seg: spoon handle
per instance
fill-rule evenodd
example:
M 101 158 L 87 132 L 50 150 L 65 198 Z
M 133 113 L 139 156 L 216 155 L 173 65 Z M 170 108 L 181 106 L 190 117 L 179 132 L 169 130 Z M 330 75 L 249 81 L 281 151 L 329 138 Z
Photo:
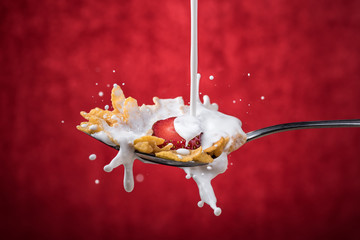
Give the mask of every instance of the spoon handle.
M 305 129 L 318 128 L 330 128 L 353 127 L 360 127 L 360 119 L 354 119 L 352 120 L 336 120 L 316 121 L 296 122 L 290 123 L 280 124 L 260 129 L 252 131 L 248 133 L 247 134 L 247 142 L 249 142 L 258 138 L 266 136 L 271 134 L 276 133 L 293 130 Z

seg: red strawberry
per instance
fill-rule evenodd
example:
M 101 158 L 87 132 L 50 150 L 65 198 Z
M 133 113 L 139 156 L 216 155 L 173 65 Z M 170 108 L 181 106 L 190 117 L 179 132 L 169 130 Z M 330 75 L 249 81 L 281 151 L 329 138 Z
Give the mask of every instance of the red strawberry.
M 165 139 L 165 142 L 161 145 L 158 147 L 163 147 L 167 145 L 169 143 L 173 144 L 172 150 L 175 150 L 181 148 L 191 149 L 195 149 L 201 146 L 201 134 L 197 136 L 190 140 L 187 146 L 185 146 L 186 142 L 186 140 L 181 137 L 176 131 L 174 125 L 175 116 L 164 120 L 160 120 L 155 123 L 152 127 L 153 132 L 153 136 L 154 136 Z

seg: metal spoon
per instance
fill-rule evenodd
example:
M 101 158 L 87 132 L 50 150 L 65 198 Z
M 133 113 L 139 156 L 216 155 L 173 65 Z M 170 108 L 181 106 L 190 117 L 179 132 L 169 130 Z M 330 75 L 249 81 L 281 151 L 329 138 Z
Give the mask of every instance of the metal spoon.
M 247 142 L 272 134 L 286 131 L 303 129 L 324 128 L 332 128 L 355 127 L 360 127 L 360 119 L 355 119 L 351 120 L 337 120 L 317 121 L 295 122 L 276 125 L 252 131 L 247 133 Z M 137 154 L 139 160 L 149 163 L 149 162 L 154 163 L 171 166 L 180 167 L 192 167 L 204 165 L 208 163 L 201 163 L 192 161 L 188 162 L 180 162 L 157 157 L 151 154 L 142 153 L 136 151 L 136 156 Z M 119 146 L 109 145 L 103 142 L 105 144 L 118 150 L 119 150 Z

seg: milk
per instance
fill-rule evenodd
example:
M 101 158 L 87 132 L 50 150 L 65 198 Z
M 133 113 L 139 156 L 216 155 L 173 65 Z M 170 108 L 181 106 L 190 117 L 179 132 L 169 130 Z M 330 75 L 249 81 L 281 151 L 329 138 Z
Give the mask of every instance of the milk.
M 206 166 L 189 167 L 183 168 L 186 174 L 186 179 L 192 178 L 196 183 L 199 190 L 200 200 L 197 205 L 202 208 L 205 202 L 214 210 L 214 215 L 219 216 L 222 211 L 217 205 L 217 200 L 211 182 L 216 176 L 226 171 L 228 164 L 228 160 L 227 156 L 231 150 L 240 147 L 246 140 L 246 136 L 241 127 L 242 123 L 239 119 L 219 112 L 217 104 L 211 103 L 208 96 L 203 96 L 203 102 L 200 101 L 199 94 L 199 90 L 200 74 L 197 73 L 198 65 L 197 30 L 197 9 L 198 5 L 197 0 L 190 0 L 191 6 L 191 42 L 190 65 L 190 77 L 191 83 L 190 92 L 190 106 L 185 106 L 182 97 L 178 97 L 173 99 L 160 99 L 156 97 L 153 100 L 155 105 L 143 105 L 139 107 L 135 105 L 128 109 L 129 116 L 127 120 L 122 119 L 121 114 L 123 110 L 124 102 L 113 102 L 113 107 L 120 112 L 119 117 L 114 115 L 110 118 L 120 123 L 109 127 L 106 121 L 102 121 L 103 130 L 90 135 L 111 146 L 119 145 L 120 149 L 116 156 L 104 167 L 104 171 L 111 172 L 113 169 L 122 165 L 124 166 L 124 188 L 127 192 L 131 192 L 134 188 L 133 164 L 137 157 L 133 145 L 134 140 L 148 134 L 155 122 L 172 117 L 177 117 L 174 121 L 174 126 L 177 133 L 186 140 L 186 144 L 195 137 L 201 134 L 201 140 L 202 150 L 210 147 L 222 137 L 230 139 L 224 149 L 223 153 Z M 125 98 L 121 89 L 118 85 L 114 84 L 113 90 L 113 94 Z M 190 153 L 188 149 L 178 149 L 177 152 L 179 159 Z M 95 131 L 99 126 L 93 125 L 88 128 Z M 109 109 L 109 106 L 105 106 L 105 110 Z M 210 76 L 211 81 L 214 78 Z M 83 124 L 85 128 L 88 125 Z
M 122 165 L 124 166 L 124 188 L 127 192 L 131 192 L 134 188 L 133 164 L 137 157 L 133 145 L 134 140 L 148 134 L 155 122 L 172 117 L 176 117 L 174 121 L 174 126 L 179 135 L 188 141 L 201 133 L 201 144 L 203 149 L 210 147 L 222 137 L 224 138 L 229 137 L 229 141 L 225 147 L 223 153 L 211 163 L 205 166 L 189 167 L 183 168 L 186 174 L 187 179 L 192 178 L 197 183 L 199 190 L 200 198 L 199 207 L 205 203 L 212 207 L 215 215 L 220 215 L 221 209 L 216 206 L 217 200 L 210 181 L 218 175 L 225 172 L 227 168 L 228 162 L 227 156 L 231 147 L 237 148 L 246 141 L 246 136 L 241 127 L 242 123 L 239 119 L 219 112 L 216 104 L 210 102 L 210 98 L 204 95 L 202 103 L 197 95 L 195 103 L 197 111 L 195 117 L 191 115 L 190 106 L 185 105 L 182 97 L 167 99 L 153 98 L 154 105 L 143 105 L 140 107 L 133 105 L 127 110 L 130 114 L 126 122 L 121 116 L 123 109 L 124 103 L 121 102 L 112 104 L 120 111 L 119 116 L 115 115 L 111 118 L 118 122 L 110 127 L 104 119 L 101 123 L 103 130 L 90 135 L 111 146 L 120 145 L 119 151 L 109 164 L 104 167 L 104 171 L 111 172 L 113 169 Z M 115 84 L 113 90 L 113 94 L 121 96 L 121 99 L 125 99 L 121 88 Z M 176 152 L 180 158 L 185 155 L 189 154 L 189 149 L 178 149 Z M 101 127 L 94 124 L 90 127 Z

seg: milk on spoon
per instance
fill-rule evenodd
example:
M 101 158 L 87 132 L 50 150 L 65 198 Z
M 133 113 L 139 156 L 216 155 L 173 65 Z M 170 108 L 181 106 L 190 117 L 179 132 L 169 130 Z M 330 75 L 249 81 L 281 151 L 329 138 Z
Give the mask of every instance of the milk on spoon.
M 93 137 L 111 146 L 120 146 L 118 154 L 113 158 L 111 162 L 104 167 L 104 171 L 110 172 L 115 168 L 122 165 L 124 166 L 124 187 L 127 192 L 131 192 L 134 188 L 133 164 L 136 159 L 135 150 L 133 145 L 135 140 L 146 135 L 152 135 L 148 132 L 152 129 L 153 124 L 160 120 L 175 117 L 174 124 L 174 128 L 179 135 L 186 140 L 186 144 L 195 137 L 201 134 L 201 143 L 202 149 L 207 149 L 222 138 L 228 139 L 221 155 L 214 159 L 214 161 L 205 166 L 189 167 L 182 168 L 186 174 L 187 179 L 193 178 L 199 188 L 200 200 L 197 205 L 201 207 L 206 203 L 213 209 L 216 216 L 221 215 L 221 209 L 216 205 L 217 201 L 211 182 L 217 175 L 226 172 L 228 161 L 227 155 L 245 143 L 246 139 L 246 135 L 241 128 L 242 123 L 239 119 L 219 112 L 217 104 L 211 103 L 208 96 L 203 96 L 203 103 L 199 98 L 199 90 L 200 74 L 197 73 L 198 63 L 197 38 L 197 0 L 191 0 L 191 39 L 190 74 L 191 83 L 190 94 L 190 106 L 184 105 L 184 100 L 180 97 L 172 99 L 160 99 L 156 97 L 153 100 L 155 105 L 144 105 L 138 107 L 136 100 L 131 98 L 126 99 L 120 87 L 115 83 L 112 92 L 112 102 L 114 111 L 100 110 L 108 112 L 102 116 L 96 115 L 95 108 L 96 124 L 92 122 L 81 124 L 78 129 L 90 134 Z M 177 149 L 176 152 L 180 158 L 190 153 L 189 149 Z M 90 120 L 93 115 L 89 113 L 83 113 L 84 118 L 89 114 Z M 105 116 L 107 114 L 113 114 L 110 119 Z

